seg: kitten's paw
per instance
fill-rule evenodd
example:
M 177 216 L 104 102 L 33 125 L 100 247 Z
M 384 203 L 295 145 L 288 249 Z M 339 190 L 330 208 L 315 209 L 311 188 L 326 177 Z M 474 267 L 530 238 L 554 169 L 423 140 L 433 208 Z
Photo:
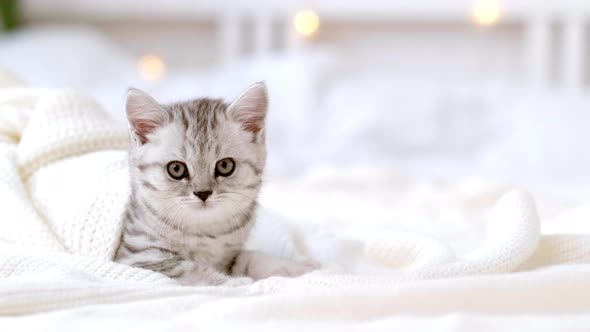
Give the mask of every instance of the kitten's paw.
M 254 281 L 252 278 L 248 277 L 232 277 L 222 284 L 221 283 L 222 286 L 233 287 L 237 287 L 251 285 Z

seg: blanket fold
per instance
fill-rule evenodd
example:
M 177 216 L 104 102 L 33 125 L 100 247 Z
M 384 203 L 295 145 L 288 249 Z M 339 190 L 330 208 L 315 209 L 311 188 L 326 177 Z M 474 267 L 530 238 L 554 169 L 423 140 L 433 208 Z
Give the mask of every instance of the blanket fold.
M 22 313 L 74 305 L 69 296 L 56 296 L 71 285 L 73 294 L 92 294 L 82 303 L 101 303 L 92 291 L 115 285 L 112 289 L 137 288 L 139 284 L 154 285 L 151 290 L 140 289 L 146 297 L 187 292 L 178 290 L 171 280 L 154 272 L 123 266 L 110 261 L 118 242 L 122 225 L 121 216 L 129 193 L 127 167 L 127 131 L 124 124 L 112 119 L 90 98 L 71 91 L 37 89 L 9 86 L 0 89 L 0 237 L 0 313 Z M 525 192 L 515 190 L 505 194 L 496 204 L 489 217 L 485 240 L 477 250 L 467 255 L 457 255 L 447 243 L 420 234 L 402 233 L 377 239 L 358 239 L 359 245 L 348 257 L 360 257 L 361 262 L 382 268 L 380 275 L 335 273 L 328 270 L 315 272 L 297 279 L 272 278 L 232 291 L 220 287 L 218 292 L 232 292 L 245 295 L 252 294 L 290 293 L 305 290 L 324 290 L 379 289 L 392 291 L 399 285 L 418 282 L 425 279 L 446 279 L 440 282 L 461 288 L 458 278 L 491 274 L 508 274 L 518 271 L 534 271 L 561 264 L 590 264 L 590 238 L 589 234 L 543 235 L 534 199 Z M 33 291 L 30 285 L 53 285 L 58 281 L 61 288 L 48 292 L 58 304 L 47 306 L 32 297 L 24 300 L 10 291 L 11 287 L 22 292 Z M 544 287 L 553 282 L 564 290 L 580 292 L 581 296 L 589 297 L 590 287 L 570 289 L 564 283 L 579 279 L 574 276 L 562 279 L 556 274 L 544 274 L 538 283 Z M 306 233 L 294 235 L 296 243 L 306 243 Z M 340 271 L 357 271 L 342 260 Z M 589 275 L 588 268 L 570 271 L 580 271 L 580 277 Z M 336 244 L 326 246 L 325 250 L 338 250 Z M 521 281 L 518 287 L 525 287 L 525 279 L 514 278 Z

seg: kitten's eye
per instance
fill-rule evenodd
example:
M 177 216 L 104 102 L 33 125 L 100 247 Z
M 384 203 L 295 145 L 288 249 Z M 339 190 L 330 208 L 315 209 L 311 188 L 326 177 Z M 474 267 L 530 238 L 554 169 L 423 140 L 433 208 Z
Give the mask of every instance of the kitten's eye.
M 229 176 L 234 172 L 235 168 L 235 163 L 233 159 L 231 158 L 225 158 L 220 160 L 216 163 L 216 167 L 215 170 L 216 176 L 221 176 L 225 177 Z
M 172 178 L 176 180 L 180 180 L 188 176 L 188 173 L 186 165 L 182 162 L 178 161 L 172 161 L 167 164 L 167 169 L 168 173 Z

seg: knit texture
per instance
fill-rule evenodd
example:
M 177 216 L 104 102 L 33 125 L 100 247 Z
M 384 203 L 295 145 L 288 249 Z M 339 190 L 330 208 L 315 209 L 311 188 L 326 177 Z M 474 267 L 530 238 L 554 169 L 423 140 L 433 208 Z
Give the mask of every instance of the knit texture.
M 121 231 L 123 210 L 129 193 L 127 167 L 127 131 L 125 125 L 112 119 L 92 99 L 71 91 L 32 89 L 10 86 L 5 77 L 0 92 L 0 265 L 0 313 L 26 313 L 96 303 L 113 303 L 188 293 L 160 274 L 111 262 Z M 586 234 L 541 236 L 539 219 L 533 198 L 525 192 L 511 191 L 498 201 L 490 217 L 485 241 L 478 250 L 462 258 L 453 252 L 448 244 L 420 234 L 408 232 L 377 239 L 366 239 L 354 254 L 365 264 L 372 264 L 390 272 L 381 275 L 351 274 L 345 271 L 358 271 L 346 259 L 351 255 L 341 255 L 343 269 L 338 273 L 328 269 L 293 279 L 273 278 L 233 290 L 222 288 L 204 288 L 208 294 L 252 295 L 337 290 L 393 291 L 405 283 L 428 279 L 447 279 L 535 270 L 558 264 L 581 264 L 590 262 L 590 237 Z M 324 244 L 323 251 L 337 251 L 347 245 L 335 241 Z M 292 234 L 294 243 L 309 243 L 307 233 Z M 544 275 L 538 285 L 547 285 L 551 278 Z M 46 290 L 43 296 L 34 296 L 39 287 Z

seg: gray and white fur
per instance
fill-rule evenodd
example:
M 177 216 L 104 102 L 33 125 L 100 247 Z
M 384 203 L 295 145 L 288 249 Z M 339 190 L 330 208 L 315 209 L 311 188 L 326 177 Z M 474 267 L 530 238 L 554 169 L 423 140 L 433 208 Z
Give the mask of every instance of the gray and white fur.
M 267 91 L 264 83 L 260 82 L 249 87 L 231 105 L 220 99 L 203 98 L 165 105 L 160 104 L 147 94 L 137 89 L 129 89 L 126 100 L 126 109 L 131 135 L 129 154 L 131 193 L 124 217 L 124 228 L 114 261 L 125 264 L 157 271 L 185 285 L 203 285 L 238 284 L 275 275 L 296 276 L 312 270 L 315 264 L 269 256 L 259 252 L 243 250 L 243 246 L 256 219 L 257 197 L 261 186 L 266 157 L 264 126 L 268 105 Z

